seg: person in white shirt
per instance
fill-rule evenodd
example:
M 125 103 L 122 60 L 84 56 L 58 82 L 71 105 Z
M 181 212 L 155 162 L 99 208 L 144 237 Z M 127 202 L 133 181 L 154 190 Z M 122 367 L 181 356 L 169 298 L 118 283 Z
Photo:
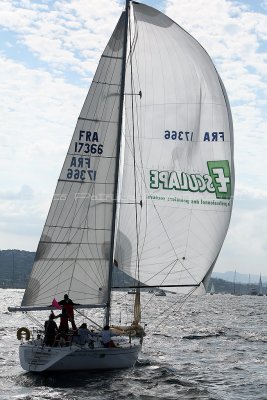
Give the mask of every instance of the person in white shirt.
M 104 345 L 104 347 L 117 347 L 111 338 L 112 334 L 108 325 L 107 325 L 103 328 L 102 335 L 102 341 Z
M 87 327 L 87 324 L 85 323 L 84 322 L 78 330 L 79 344 L 83 345 L 88 342 L 91 338 L 91 334 Z

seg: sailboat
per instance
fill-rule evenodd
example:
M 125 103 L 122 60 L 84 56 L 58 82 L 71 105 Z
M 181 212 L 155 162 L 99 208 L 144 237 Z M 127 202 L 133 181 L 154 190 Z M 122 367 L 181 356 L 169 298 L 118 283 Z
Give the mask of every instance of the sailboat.
M 204 293 L 227 232 L 230 221 L 234 189 L 233 132 L 230 107 L 224 85 L 208 54 L 195 39 L 166 15 L 146 5 L 127 0 L 126 6 L 102 55 L 77 122 L 38 246 L 32 271 L 20 307 L 9 307 L 10 311 L 30 312 L 40 310 L 51 310 L 52 299 L 58 301 L 66 292 L 76 305 L 76 311 L 85 309 L 103 313 L 103 325 L 117 325 L 116 302 L 112 293 L 133 288 L 126 284 L 111 285 L 113 269 L 118 268 L 136 281 L 133 314 L 129 329 L 116 327 L 115 348 L 105 348 L 99 338 L 93 346 L 80 346 L 70 341 L 69 346 L 50 347 L 35 341 L 33 331 L 19 345 L 20 363 L 25 370 L 39 372 L 55 370 L 89 370 L 127 368 L 135 365 L 143 340 L 141 293 L 147 295 L 155 289 L 168 290 L 183 295 Z
M 136 294 L 136 289 L 130 289 L 128 292 L 128 294 L 134 294 L 132 295 Z
M 258 289 L 258 296 L 263 296 L 263 287 L 262 283 L 261 274 L 260 275 Z
M 215 293 L 215 288 L 213 283 L 211 284 L 210 295 L 216 294 Z
M 166 292 L 162 289 L 158 290 L 155 290 L 154 293 L 155 296 L 166 296 Z

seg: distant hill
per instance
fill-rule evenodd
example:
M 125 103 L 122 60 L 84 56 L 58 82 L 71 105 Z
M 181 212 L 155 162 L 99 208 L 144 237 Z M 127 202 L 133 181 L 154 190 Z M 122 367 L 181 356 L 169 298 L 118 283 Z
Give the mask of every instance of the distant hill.
M 35 252 L 24 251 L 18 250 L 12 249 L 14 250 L 0 250 L 0 287 L 5 288 L 25 288 L 29 278 L 34 260 Z M 122 286 L 128 287 L 135 285 L 135 280 L 114 266 L 113 277 L 113 287 Z
M 35 254 L 36 253 L 22 250 L 14 250 L 4 250 L 0 251 L 0 287 L 20 288 L 24 288 L 29 277 L 32 267 Z
M 25 288 L 30 275 L 35 255 L 35 252 L 29 252 L 29 251 L 10 249 L 12 250 L 0 250 L 0 287 L 5 288 Z M 209 283 L 208 290 L 209 292 L 213 283 L 216 293 L 225 293 L 248 294 L 252 291 L 257 292 L 257 287 L 259 280 L 259 276 L 253 275 L 250 276 L 250 285 L 248 285 L 248 275 L 236 273 L 235 284 L 234 283 L 234 271 L 229 271 L 224 273 L 214 272 Z M 113 274 L 113 281 L 112 286 L 115 287 L 123 286 L 127 287 L 135 285 L 135 280 L 130 277 L 118 268 L 114 267 Z M 262 281 L 265 282 L 266 289 L 264 288 L 267 292 L 267 278 L 262 276 Z
M 249 284 L 249 283 L 253 284 L 258 284 L 259 282 L 259 273 L 258 275 L 252 274 L 243 274 L 238 272 L 232 271 L 229 271 L 225 272 L 214 272 L 212 273 L 212 277 L 222 279 L 226 281 L 233 282 L 235 281 L 236 283 Z M 267 278 L 266 276 L 262 276 L 262 282 L 267 284 Z
M 214 288 L 215 293 L 231 294 L 240 295 L 256 295 L 258 292 L 258 284 L 245 284 L 229 282 L 222 279 L 211 277 L 208 288 L 207 292 L 211 292 L 212 283 Z M 266 285 L 263 289 L 264 294 L 267 294 L 267 287 Z

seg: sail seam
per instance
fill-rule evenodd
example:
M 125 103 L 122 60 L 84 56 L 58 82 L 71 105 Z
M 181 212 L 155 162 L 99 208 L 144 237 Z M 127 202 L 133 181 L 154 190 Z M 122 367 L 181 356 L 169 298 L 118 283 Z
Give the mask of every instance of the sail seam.
M 162 287 L 164 288 L 169 287 L 167 288 L 178 287 L 199 287 L 201 283 L 197 283 L 199 284 L 189 284 L 171 285 L 148 285 L 150 286 L 146 285 L 128 286 L 113 286 L 113 289 L 134 288 L 147 288 L 145 289 L 154 288 L 158 288 Z
M 110 56 L 102 54 L 101 58 L 107 58 L 112 59 L 123 60 L 123 58 L 121 57 L 114 56 Z
M 95 159 L 95 158 L 98 159 L 116 159 L 116 157 L 112 156 L 104 156 L 100 155 L 102 156 L 92 155 L 90 154 L 90 158 Z M 89 156 L 88 154 L 82 154 L 80 155 L 79 156 L 79 157 L 83 157 L 88 158 Z M 77 156 L 77 154 L 75 153 L 69 153 L 70 156 Z
M 103 256 L 103 258 L 96 257 L 98 258 L 90 257 L 92 258 L 87 257 L 83 258 L 77 258 L 73 257 L 75 258 L 68 258 L 69 261 L 78 261 L 99 260 L 106 260 Z M 40 258 L 40 260 L 55 261 L 65 261 L 65 259 L 63 258 L 48 258 L 42 257 L 44 258 Z M 77 243 L 71 243 L 74 244 L 79 244 Z M 91 243 L 94 244 L 98 244 L 96 243 Z
M 113 124 L 117 124 L 119 122 L 115 121 L 108 120 L 100 119 L 102 120 L 90 118 L 80 117 L 78 117 L 78 120 L 88 121 L 95 122 L 106 123 L 111 124 L 109 123 Z
M 92 82 L 98 84 L 111 86 L 115 86 L 120 87 L 120 85 L 115 83 L 106 82 L 93 80 Z M 119 93 L 115 94 L 119 96 Z
M 68 228 L 83 230 L 89 230 L 106 231 L 111 231 L 111 229 L 107 228 L 96 228 L 84 227 L 66 226 L 50 225 L 46 225 L 47 227 L 51 228 L 55 228 L 70 229 Z M 51 241 L 40 241 L 40 243 L 51 243 Z M 64 243 L 69 243 L 67 242 L 61 242 Z M 58 241 L 57 243 L 59 243 Z

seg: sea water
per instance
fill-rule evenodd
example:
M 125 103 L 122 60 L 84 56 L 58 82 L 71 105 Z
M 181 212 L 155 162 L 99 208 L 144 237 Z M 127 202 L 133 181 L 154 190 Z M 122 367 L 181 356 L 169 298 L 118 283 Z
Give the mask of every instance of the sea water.
M 143 348 L 136 366 L 132 369 L 97 373 L 87 372 L 49 373 L 38 375 L 23 371 L 19 363 L 18 354 L 19 342 L 16 337 L 16 331 L 20 326 L 32 327 L 33 323 L 23 313 L 11 313 L 7 311 L 8 306 L 20 305 L 23 290 L 0 289 L 1 311 L 0 340 L 0 399 L 32 400 L 53 399 L 77 400 L 81 399 L 108 400 L 139 399 L 146 400 L 197 399 L 218 400 L 267 400 L 267 297 L 249 296 L 215 295 L 191 296 L 184 304 L 173 294 L 169 294 L 165 297 L 156 297 L 152 294 L 145 294 L 143 315 L 146 323 L 147 335 L 144 339 Z M 130 295 L 120 294 L 120 311 L 131 303 Z

